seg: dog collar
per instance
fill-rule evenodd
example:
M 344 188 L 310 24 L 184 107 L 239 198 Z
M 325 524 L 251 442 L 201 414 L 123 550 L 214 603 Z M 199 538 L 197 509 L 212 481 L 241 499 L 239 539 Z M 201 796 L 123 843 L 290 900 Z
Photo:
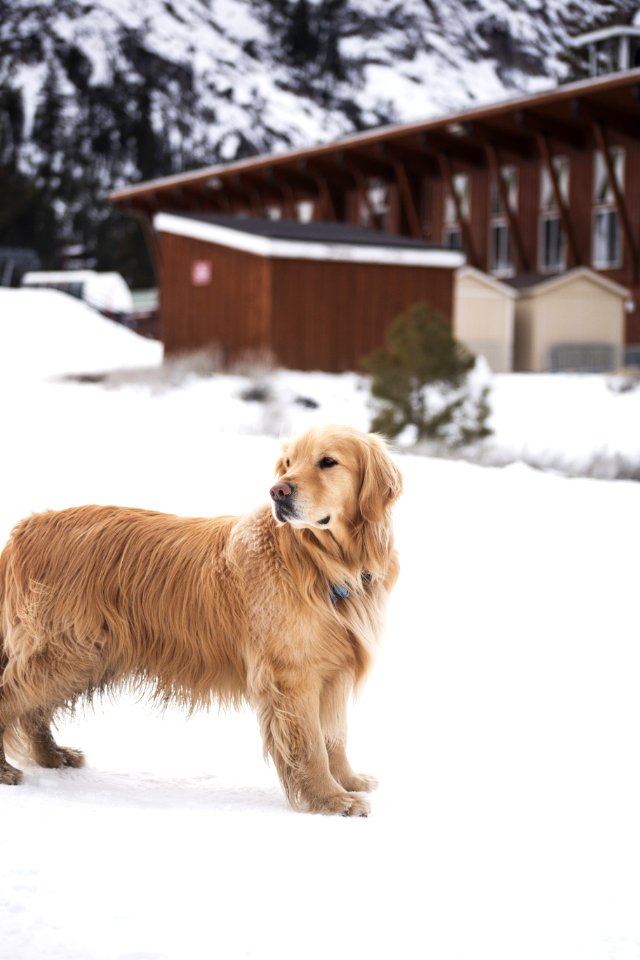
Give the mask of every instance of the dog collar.
M 335 605 L 337 603 L 341 600 L 347 599 L 350 595 L 349 590 L 344 585 L 338 584 L 332 584 L 330 587 L 330 597 L 331 603 Z M 372 583 L 373 577 L 369 571 L 363 570 L 361 574 L 362 583 L 366 586 Z
M 341 600 L 348 598 L 350 594 L 348 590 L 345 586 L 338 584 L 332 584 L 330 588 L 330 597 L 332 604 L 336 604 Z

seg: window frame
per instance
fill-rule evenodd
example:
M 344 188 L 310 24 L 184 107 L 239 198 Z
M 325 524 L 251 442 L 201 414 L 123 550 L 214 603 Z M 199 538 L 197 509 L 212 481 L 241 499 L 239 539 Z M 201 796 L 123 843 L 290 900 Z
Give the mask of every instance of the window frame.
M 622 229 L 615 199 L 615 194 L 609 179 L 603 155 L 599 149 L 594 154 L 591 228 L 591 265 L 596 270 L 610 270 L 622 268 L 624 259 Z M 624 194 L 625 166 L 625 148 L 617 145 L 609 148 L 613 164 L 616 183 L 620 192 Z M 605 218 L 609 221 L 603 235 L 599 225 Z M 606 249 L 604 255 L 600 255 L 600 248 L 603 244 Z
M 497 177 L 492 176 L 490 183 L 489 210 L 489 272 L 496 277 L 511 277 L 516 273 L 513 253 L 513 241 L 508 213 L 503 206 L 501 192 L 498 187 Z M 510 164 L 499 167 L 498 176 L 502 177 L 507 190 L 507 196 L 510 212 L 517 214 L 519 199 L 519 170 L 516 164 Z
M 551 175 L 545 163 L 540 167 L 540 190 L 538 222 L 538 270 L 544 274 L 553 274 L 565 271 L 567 267 L 567 240 L 556 198 Z M 567 155 L 556 155 L 551 160 L 557 178 L 562 202 L 566 205 L 569 199 L 570 169 L 570 161 Z M 550 249 L 548 230 L 551 224 L 556 224 L 558 233 L 558 256 L 552 260 L 549 255 Z
M 445 189 L 443 217 L 443 228 L 442 232 L 443 244 L 447 249 L 458 250 L 463 250 L 463 240 L 462 225 L 457 215 L 457 207 L 451 189 Z M 452 185 L 458 199 L 461 210 L 463 222 L 469 223 L 471 208 L 471 176 L 467 173 L 461 172 L 452 175 Z

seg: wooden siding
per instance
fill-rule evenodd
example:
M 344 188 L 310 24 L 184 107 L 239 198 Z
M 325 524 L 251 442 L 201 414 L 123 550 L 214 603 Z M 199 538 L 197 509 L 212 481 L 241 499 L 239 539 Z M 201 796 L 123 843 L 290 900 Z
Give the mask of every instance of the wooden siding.
M 263 350 L 270 345 L 270 274 L 268 262 L 260 257 L 218 245 L 161 232 L 159 238 L 162 267 L 159 288 L 161 337 L 168 355 L 214 346 L 221 348 L 226 356 L 236 356 L 242 352 Z M 194 286 L 191 274 L 193 263 L 211 262 L 211 283 L 203 286 Z
M 343 371 L 359 369 L 361 359 L 384 342 L 386 330 L 398 314 L 420 301 L 430 301 L 451 323 L 453 288 L 453 269 L 275 259 L 270 262 L 273 276 L 273 350 L 283 366 L 305 370 Z
M 384 342 L 385 331 L 398 314 L 419 301 L 429 301 L 450 320 L 452 315 L 453 269 L 267 258 L 164 232 L 158 235 L 163 265 L 160 284 L 161 334 L 167 356 L 214 346 L 220 349 L 226 362 L 242 359 L 247 353 L 268 351 L 279 364 L 293 369 L 335 371 L 358 370 L 362 357 Z M 193 263 L 204 261 L 211 263 L 211 284 L 195 287 L 191 275 Z

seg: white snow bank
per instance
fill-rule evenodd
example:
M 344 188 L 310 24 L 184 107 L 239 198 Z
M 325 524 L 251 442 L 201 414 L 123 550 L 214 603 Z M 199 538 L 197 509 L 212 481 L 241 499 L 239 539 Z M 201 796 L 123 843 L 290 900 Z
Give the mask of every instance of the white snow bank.
M 122 326 L 106 319 L 82 302 L 66 294 L 52 290 L 0 289 L 0 378 L 42 378 L 74 373 L 88 373 L 135 367 L 156 365 L 161 362 L 162 349 L 159 343 L 142 338 Z
M 538 468 L 556 471 L 571 476 L 587 476 L 603 479 L 640 479 L 640 385 L 623 393 L 612 389 L 607 376 L 586 374 L 511 374 L 495 376 L 491 384 L 492 427 L 495 435 L 472 457 L 481 463 L 499 465 L 520 461 Z

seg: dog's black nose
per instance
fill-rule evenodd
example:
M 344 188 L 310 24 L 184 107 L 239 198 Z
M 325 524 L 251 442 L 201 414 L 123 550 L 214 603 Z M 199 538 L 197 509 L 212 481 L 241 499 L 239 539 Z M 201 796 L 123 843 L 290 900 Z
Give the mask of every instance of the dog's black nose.
M 291 484 L 281 481 L 272 486 L 270 493 L 271 498 L 275 501 L 283 501 L 288 499 L 294 492 L 294 488 Z

